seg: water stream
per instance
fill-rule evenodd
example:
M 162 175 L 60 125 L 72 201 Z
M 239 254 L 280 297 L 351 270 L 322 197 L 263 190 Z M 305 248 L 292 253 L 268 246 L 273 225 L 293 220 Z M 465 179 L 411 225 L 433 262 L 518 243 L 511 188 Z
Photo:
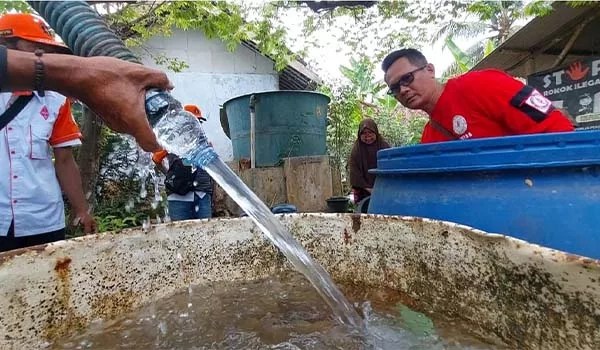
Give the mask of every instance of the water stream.
M 146 95 L 146 109 L 150 123 L 160 143 L 168 152 L 176 154 L 188 161 L 192 166 L 204 168 L 209 174 L 224 190 L 248 215 L 262 231 L 269 240 L 287 257 L 294 267 L 308 279 L 331 308 L 338 321 L 361 333 L 364 329 L 364 322 L 353 307 L 339 290 L 323 267 L 312 259 L 308 253 L 293 237 L 267 207 L 218 156 L 208 141 L 200 123 L 195 116 L 183 109 L 182 105 L 167 92 L 156 90 L 149 90 Z
M 207 147 L 196 154 L 196 158 L 191 160 L 193 164 L 203 167 L 209 174 L 246 213 L 262 231 L 269 240 L 287 257 L 294 267 L 306 277 L 325 301 L 331 308 L 339 321 L 358 330 L 363 330 L 364 325 L 362 320 L 354 308 L 337 287 L 325 269 L 311 258 L 307 251 L 297 242 L 289 232 L 271 212 L 268 208 L 215 153 L 212 147 Z

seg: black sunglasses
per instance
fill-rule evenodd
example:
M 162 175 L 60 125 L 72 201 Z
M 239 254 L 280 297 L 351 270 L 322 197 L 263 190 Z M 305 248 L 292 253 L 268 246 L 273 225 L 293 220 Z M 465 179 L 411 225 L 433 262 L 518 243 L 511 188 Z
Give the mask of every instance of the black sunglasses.
M 425 65 L 401 76 L 399 80 L 395 83 L 389 86 L 389 90 L 387 92 L 388 96 L 389 95 L 395 96 L 396 94 L 399 90 L 401 86 L 407 86 L 411 84 L 414 80 L 414 73 L 415 73 L 427 67 L 427 65 Z

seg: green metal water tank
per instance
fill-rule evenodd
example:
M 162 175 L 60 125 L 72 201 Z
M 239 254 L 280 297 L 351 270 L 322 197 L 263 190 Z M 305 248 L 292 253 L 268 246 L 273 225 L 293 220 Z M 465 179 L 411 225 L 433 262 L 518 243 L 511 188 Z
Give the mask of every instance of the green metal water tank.
M 257 167 L 277 166 L 283 158 L 289 157 L 326 155 L 326 124 L 328 104 L 330 100 L 326 95 L 309 91 L 267 91 L 239 96 L 225 102 L 224 106 L 233 147 L 233 155 L 235 160 L 250 158 L 250 97 L 255 95 L 256 127 L 255 162 Z

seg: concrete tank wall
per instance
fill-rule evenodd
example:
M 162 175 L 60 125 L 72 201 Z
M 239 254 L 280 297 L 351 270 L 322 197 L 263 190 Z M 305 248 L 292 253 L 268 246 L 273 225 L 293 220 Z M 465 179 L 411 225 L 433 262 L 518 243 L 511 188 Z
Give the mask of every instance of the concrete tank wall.
M 511 349 L 597 349 L 600 342 L 600 262 L 552 250 L 500 235 L 492 235 L 451 223 L 406 217 L 364 216 L 333 214 L 299 214 L 280 217 L 292 233 L 331 274 L 337 282 L 384 288 L 406 294 L 414 300 L 416 309 L 457 318 L 483 337 L 492 334 L 507 343 Z M 94 319 L 114 317 L 193 284 L 221 280 L 256 279 L 289 267 L 284 258 L 265 239 L 249 218 L 178 222 L 155 226 L 148 231 L 134 230 L 96 235 L 0 254 L 0 349 L 34 349 L 85 327 Z

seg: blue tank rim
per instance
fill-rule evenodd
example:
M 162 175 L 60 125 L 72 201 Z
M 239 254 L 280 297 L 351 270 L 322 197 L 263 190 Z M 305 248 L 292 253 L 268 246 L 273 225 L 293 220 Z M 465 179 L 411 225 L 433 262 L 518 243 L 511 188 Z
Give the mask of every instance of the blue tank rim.
M 240 95 L 232 98 L 222 103 L 223 107 L 230 102 L 235 100 L 244 98 L 249 97 L 253 95 L 263 95 L 274 94 L 282 92 L 291 93 L 295 93 L 310 94 L 322 96 L 327 98 L 327 103 L 331 103 L 331 99 L 328 95 L 318 92 L 306 90 L 268 90 L 264 91 L 256 92 Z
M 442 173 L 476 171 L 493 171 L 515 169 L 545 168 L 600 165 L 600 131 L 596 130 L 538 134 L 451 141 L 392 148 L 379 151 L 377 157 L 377 168 L 369 171 L 374 174 L 381 175 L 428 173 Z

